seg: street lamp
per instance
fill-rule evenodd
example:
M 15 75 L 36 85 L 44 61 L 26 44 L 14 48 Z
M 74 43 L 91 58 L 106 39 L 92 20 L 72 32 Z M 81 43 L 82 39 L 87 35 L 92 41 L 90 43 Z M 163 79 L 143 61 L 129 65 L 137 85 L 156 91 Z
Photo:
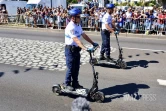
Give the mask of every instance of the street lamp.
M 51 9 L 52 7 L 52 0 L 50 0 L 51 4 Z

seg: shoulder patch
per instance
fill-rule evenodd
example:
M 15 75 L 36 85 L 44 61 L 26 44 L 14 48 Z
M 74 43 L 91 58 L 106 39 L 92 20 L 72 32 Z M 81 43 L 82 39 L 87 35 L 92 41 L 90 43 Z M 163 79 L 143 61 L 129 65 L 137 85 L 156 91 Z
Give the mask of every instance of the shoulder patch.
M 73 36 L 75 33 L 74 29 L 73 28 L 71 31 L 70 29 L 70 32 Z

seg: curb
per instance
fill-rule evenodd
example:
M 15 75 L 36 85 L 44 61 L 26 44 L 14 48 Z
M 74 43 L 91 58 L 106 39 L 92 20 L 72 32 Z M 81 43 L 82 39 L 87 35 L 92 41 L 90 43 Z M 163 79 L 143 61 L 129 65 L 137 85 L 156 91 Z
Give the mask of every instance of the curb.
M 25 30 L 26 29 L 34 31 L 40 31 L 55 32 L 62 32 L 63 34 L 64 30 L 65 29 L 60 30 L 56 29 L 44 28 L 37 28 L 27 27 L 23 26 L 25 27 L 13 26 L 1 26 L 0 28 L 8 28 L 8 29 L 12 28 L 17 29 L 21 29 L 19 30 L 24 29 Z M 121 33 L 120 32 L 119 37 L 128 37 L 137 38 L 135 37 L 140 38 L 146 38 L 161 39 L 166 39 L 166 36 L 162 36 L 152 35 L 136 34 L 128 33 Z M 100 36 L 100 32 L 85 31 L 83 31 L 87 33 L 85 34 L 92 34 L 90 35 Z

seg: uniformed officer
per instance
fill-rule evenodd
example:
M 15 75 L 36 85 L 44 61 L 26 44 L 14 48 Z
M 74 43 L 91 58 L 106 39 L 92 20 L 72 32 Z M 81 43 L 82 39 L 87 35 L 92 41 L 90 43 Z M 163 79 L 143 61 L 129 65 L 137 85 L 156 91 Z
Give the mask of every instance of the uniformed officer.
M 80 23 L 80 16 L 81 12 L 78 8 L 74 8 L 70 10 L 69 9 L 69 13 L 71 20 L 67 26 L 65 30 L 65 45 L 66 43 L 65 49 L 65 53 L 67 69 L 65 80 L 65 85 L 64 83 L 65 88 L 72 91 L 73 90 L 78 88 L 82 88 L 84 87 L 80 85 L 78 81 L 78 77 L 80 65 L 80 53 L 81 49 L 88 51 L 93 49 L 89 48 L 87 48 L 83 45 L 81 41 L 80 40 L 82 35 L 83 38 L 94 46 L 98 46 L 98 44 L 93 42 L 83 31 L 79 23 Z
M 105 58 L 104 53 L 106 56 L 106 60 L 109 61 L 111 59 L 110 54 L 110 33 L 114 33 L 115 25 L 112 21 L 112 17 L 111 15 L 113 12 L 115 6 L 113 5 L 115 4 L 108 4 L 106 5 L 107 11 L 107 13 L 103 16 L 102 21 L 102 29 L 101 33 L 102 39 L 102 44 L 100 54 L 100 60 L 105 60 Z

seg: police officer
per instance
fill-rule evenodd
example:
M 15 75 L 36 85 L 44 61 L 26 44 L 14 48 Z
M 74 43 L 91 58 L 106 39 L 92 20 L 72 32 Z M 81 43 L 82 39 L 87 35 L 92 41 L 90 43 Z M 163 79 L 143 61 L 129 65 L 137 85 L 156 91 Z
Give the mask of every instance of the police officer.
M 84 87 L 80 85 L 78 81 L 78 77 L 80 65 L 80 53 L 81 49 L 88 51 L 92 50 L 92 48 L 86 48 L 82 43 L 80 40 L 81 38 L 81 36 L 88 42 L 92 44 L 94 46 L 98 46 L 98 44 L 93 42 L 83 31 L 79 23 L 80 23 L 80 16 L 81 12 L 78 8 L 74 8 L 70 10 L 69 9 L 69 13 L 71 21 L 70 21 L 65 30 L 65 45 L 66 43 L 65 50 L 65 54 L 66 60 L 67 70 L 66 74 L 64 87 L 69 90 L 71 91 L 75 89 L 82 88 Z
M 110 33 L 114 33 L 115 25 L 112 21 L 112 17 L 111 15 L 113 12 L 115 6 L 113 5 L 115 4 L 106 4 L 107 12 L 103 17 L 102 20 L 102 29 L 101 33 L 102 39 L 102 44 L 100 54 L 100 60 L 105 60 L 105 58 L 104 54 L 106 54 L 106 60 L 109 61 L 111 59 L 110 54 Z

